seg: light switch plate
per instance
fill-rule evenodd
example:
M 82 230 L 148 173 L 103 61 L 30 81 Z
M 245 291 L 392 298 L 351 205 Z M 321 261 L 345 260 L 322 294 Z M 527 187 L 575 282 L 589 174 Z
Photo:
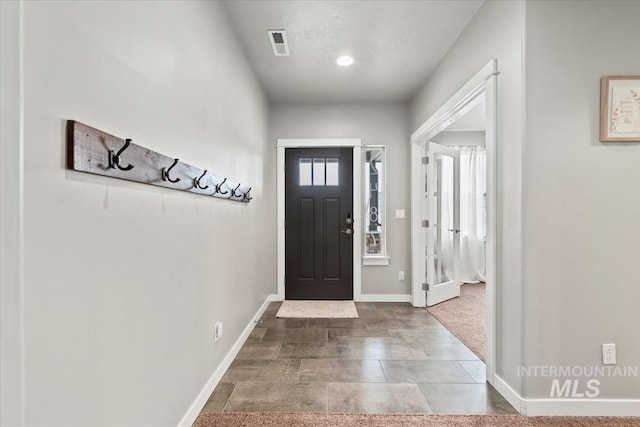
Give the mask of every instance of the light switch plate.
M 395 218 L 400 219 L 404 219 L 405 217 L 405 210 L 403 209 L 396 209 L 395 212 Z

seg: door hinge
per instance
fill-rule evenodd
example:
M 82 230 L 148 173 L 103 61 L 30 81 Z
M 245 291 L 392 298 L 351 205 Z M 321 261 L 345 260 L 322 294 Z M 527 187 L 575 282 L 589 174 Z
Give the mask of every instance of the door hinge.
M 429 163 L 429 157 L 422 157 L 422 164 L 424 165 L 428 165 Z
M 423 283 L 422 286 L 422 290 L 425 291 L 429 291 L 429 287 L 430 287 L 428 283 Z
M 424 228 L 428 228 L 429 226 L 429 220 L 422 220 L 422 227 Z

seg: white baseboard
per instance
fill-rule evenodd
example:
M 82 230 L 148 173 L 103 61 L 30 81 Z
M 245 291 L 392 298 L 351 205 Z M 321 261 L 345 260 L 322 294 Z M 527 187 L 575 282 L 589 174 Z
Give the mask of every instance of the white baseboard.
M 222 377 L 235 358 L 254 328 L 257 322 L 265 312 L 270 302 L 276 299 L 276 295 L 269 295 L 246 327 L 238 338 L 221 363 L 216 369 L 179 423 L 178 427 L 191 427 Z
M 492 385 L 519 413 L 523 413 L 522 408 L 522 401 L 523 399 L 518 392 L 513 389 L 509 384 L 498 375 L 494 373 Z
M 640 416 L 640 399 L 555 399 L 543 398 L 525 399 L 500 377 L 494 374 L 494 386 L 499 393 L 517 410 L 522 414 L 528 416 Z
M 411 302 L 411 295 L 407 294 L 364 294 L 354 298 L 354 301 L 359 302 Z

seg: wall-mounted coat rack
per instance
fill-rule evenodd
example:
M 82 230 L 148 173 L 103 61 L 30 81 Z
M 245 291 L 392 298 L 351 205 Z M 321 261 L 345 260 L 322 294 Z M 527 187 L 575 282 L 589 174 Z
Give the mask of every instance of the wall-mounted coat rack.
M 173 189 L 248 203 L 252 198 L 250 194 L 251 187 L 229 181 L 227 178 L 211 174 L 207 170 L 203 170 L 133 143 L 131 139 L 122 139 L 75 121 L 67 121 L 67 165 L 69 169 Z

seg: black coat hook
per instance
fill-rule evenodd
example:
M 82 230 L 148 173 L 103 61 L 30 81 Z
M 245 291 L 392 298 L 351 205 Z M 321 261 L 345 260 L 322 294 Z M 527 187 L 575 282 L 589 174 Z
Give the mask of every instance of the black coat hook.
M 210 187 L 208 185 L 202 186 L 200 183 L 200 182 L 204 177 L 207 173 L 207 170 L 204 170 L 204 171 L 200 177 L 198 178 L 194 178 L 194 186 L 199 189 L 204 190 L 208 188 Z
M 227 180 L 227 178 L 224 178 L 223 181 L 218 184 L 216 184 L 215 189 L 215 193 L 213 194 L 221 194 L 223 195 L 228 193 L 228 191 L 221 191 L 222 186 Z
M 127 138 L 124 145 L 115 155 L 113 150 L 109 150 L 109 167 L 113 169 L 117 168 L 120 170 L 128 171 L 134 168 L 134 166 L 130 164 L 125 167 L 120 165 L 120 156 L 129 146 L 132 140 Z
M 230 194 L 229 198 L 237 197 L 240 197 L 241 195 L 240 193 L 236 193 L 241 184 L 238 184 L 231 192 L 231 196 Z
M 247 202 L 252 200 L 252 198 L 249 194 L 252 188 L 251 187 L 244 193 L 243 198 L 243 200 L 246 200 Z
M 173 163 L 168 169 L 166 168 L 162 168 L 162 178 L 164 181 L 168 181 L 174 183 L 178 183 L 181 179 L 182 178 L 178 178 L 172 179 L 169 175 L 170 171 L 176 166 L 179 161 L 180 160 L 176 158 Z

